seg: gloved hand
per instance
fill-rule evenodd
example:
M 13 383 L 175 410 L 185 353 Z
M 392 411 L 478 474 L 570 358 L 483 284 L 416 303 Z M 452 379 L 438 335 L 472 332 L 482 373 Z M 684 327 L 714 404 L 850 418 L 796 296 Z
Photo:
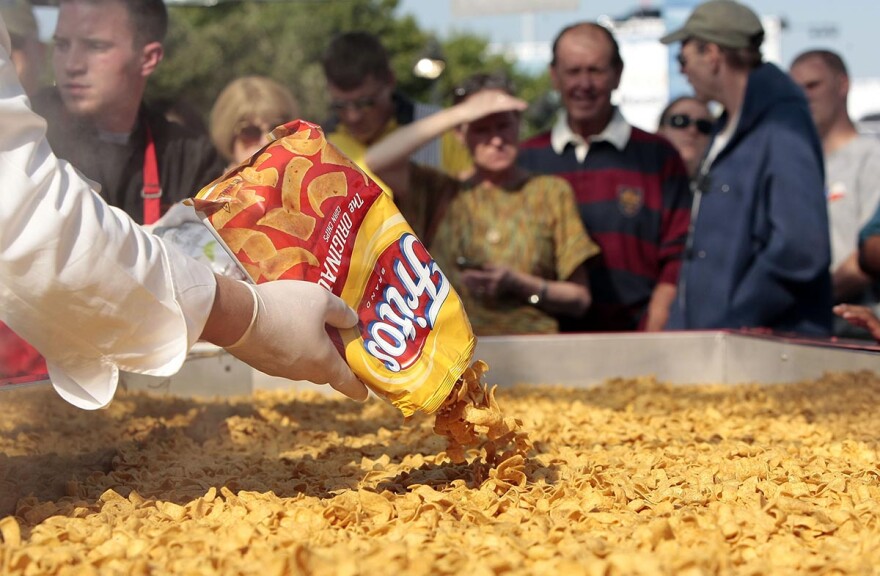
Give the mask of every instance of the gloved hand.
M 317 384 L 329 384 L 338 391 L 355 400 L 364 401 L 368 395 L 368 389 L 357 378 L 335 348 L 325 330 L 325 324 L 339 328 L 350 328 L 356 325 L 358 320 L 356 313 L 340 299 L 316 284 L 304 281 L 281 280 L 255 285 L 246 284 L 252 291 L 258 306 L 251 325 L 238 341 L 225 348 L 229 353 L 266 374 L 296 380 L 307 380 Z

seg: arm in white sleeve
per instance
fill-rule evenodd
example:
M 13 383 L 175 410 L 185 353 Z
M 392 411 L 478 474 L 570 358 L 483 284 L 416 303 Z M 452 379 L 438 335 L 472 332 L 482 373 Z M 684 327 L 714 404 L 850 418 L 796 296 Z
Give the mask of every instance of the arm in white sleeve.
M 210 313 L 217 282 L 209 268 L 167 247 L 156 237 L 145 232 L 122 211 L 109 207 L 70 165 L 54 156 L 45 138 L 46 122 L 31 111 L 9 58 L 9 42 L 5 25 L 0 17 L 0 192 L 4 201 L 0 202 L 0 318 L 45 356 L 53 384 L 61 396 L 79 407 L 93 409 L 106 405 L 114 396 L 120 370 L 160 376 L 171 375 L 179 369 L 191 345 L 197 340 Z

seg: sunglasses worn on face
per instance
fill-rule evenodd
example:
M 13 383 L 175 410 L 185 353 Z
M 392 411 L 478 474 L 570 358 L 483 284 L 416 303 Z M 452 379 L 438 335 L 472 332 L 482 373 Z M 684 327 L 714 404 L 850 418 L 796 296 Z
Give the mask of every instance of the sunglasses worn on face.
M 666 124 L 674 128 L 681 129 L 685 129 L 694 124 L 696 128 L 701 134 L 708 135 L 711 133 L 713 124 L 710 120 L 704 119 L 694 119 L 686 114 L 674 114 L 669 117 Z
M 245 141 L 259 141 L 268 131 L 262 127 L 254 124 L 246 124 L 237 128 L 235 132 L 235 137 Z
M 263 139 L 263 137 L 271 132 L 274 128 L 283 124 L 287 121 L 280 117 L 273 122 L 264 123 L 259 120 L 243 120 L 236 126 L 234 132 L 235 138 L 248 142 L 255 142 Z

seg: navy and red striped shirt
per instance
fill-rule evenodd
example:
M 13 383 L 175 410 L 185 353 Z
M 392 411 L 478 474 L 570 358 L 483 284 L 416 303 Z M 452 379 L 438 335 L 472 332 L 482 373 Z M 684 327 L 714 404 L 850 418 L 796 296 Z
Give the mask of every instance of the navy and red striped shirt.
M 584 162 L 578 162 L 573 145 L 568 145 L 560 156 L 552 149 L 550 131 L 521 142 L 519 164 L 536 173 L 555 174 L 569 181 L 574 190 L 581 217 L 588 232 L 603 251 L 588 263 L 593 304 L 585 317 L 567 321 L 562 318 L 561 327 L 567 331 L 611 331 L 636 330 L 643 326 L 652 292 L 659 282 L 676 285 L 689 226 L 691 199 L 686 169 L 678 153 L 670 143 L 661 137 L 633 127 L 631 136 L 622 150 L 607 141 L 592 142 Z

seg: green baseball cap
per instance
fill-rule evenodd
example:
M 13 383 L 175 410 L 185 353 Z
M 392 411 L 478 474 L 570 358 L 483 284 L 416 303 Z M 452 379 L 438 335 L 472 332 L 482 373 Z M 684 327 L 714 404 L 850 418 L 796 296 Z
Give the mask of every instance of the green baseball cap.
M 16 36 L 24 38 L 35 37 L 38 35 L 38 30 L 36 20 L 34 16 L 30 2 L 27 0 L 0 0 L 0 14 L 5 22 L 10 35 Z
M 692 38 L 696 38 L 729 48 L 745 48 L 751 46 L 757 38 L 759 45 L 763 38 L 764 30 L 759 18 L 751 9 L 733 0 L 711 0 L 697 6 L 681 28 L 661 38 L 662 44 L 668 44 Z

